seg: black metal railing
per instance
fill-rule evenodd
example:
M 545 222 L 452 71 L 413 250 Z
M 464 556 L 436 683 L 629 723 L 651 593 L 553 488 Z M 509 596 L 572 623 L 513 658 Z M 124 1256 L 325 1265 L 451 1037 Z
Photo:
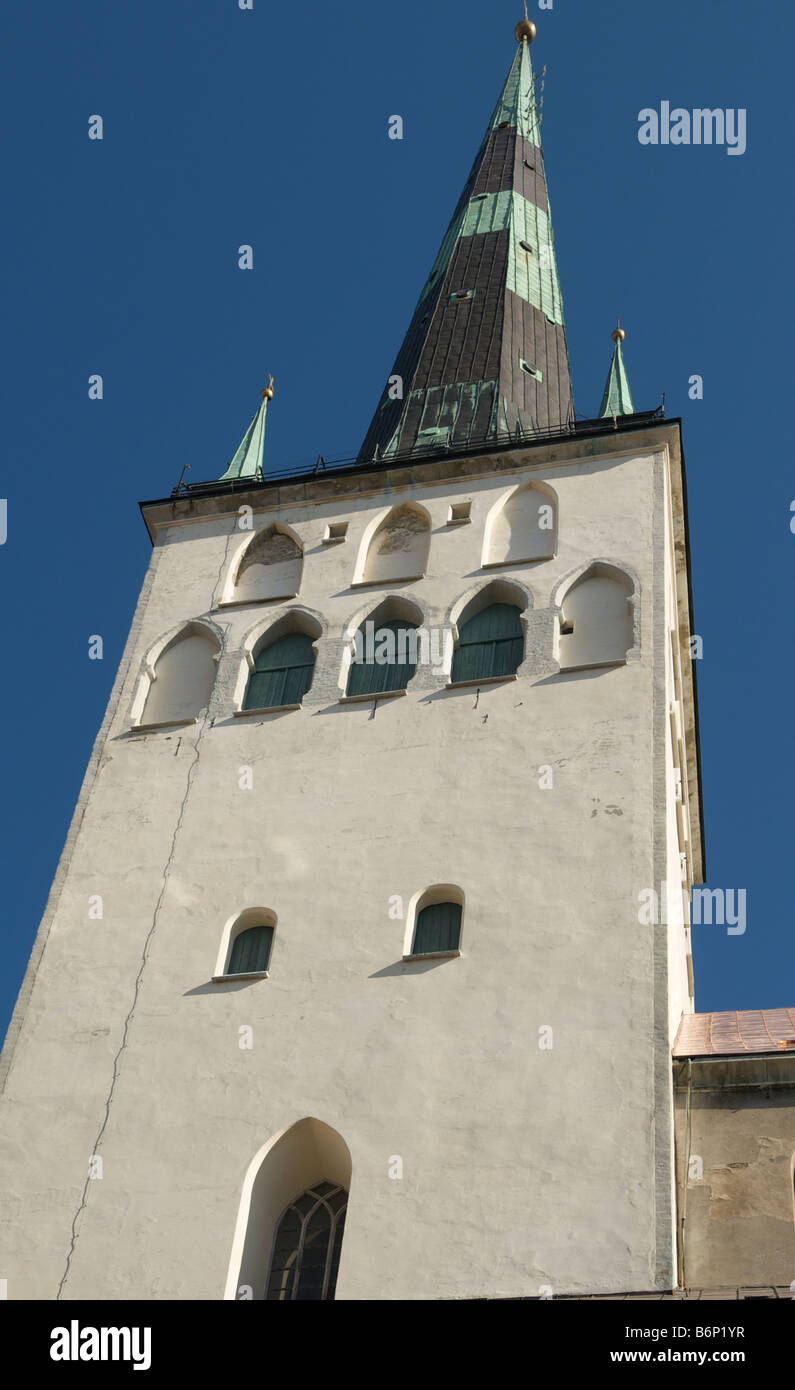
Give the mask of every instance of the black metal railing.
M 504 451 L 543 442 L 600 436 L 632 430 L 665 418 L 663 405 L 654 410 L 631 415 L 573 421 L 569 424 L 527 431 L 517 426 L 513 431 L 488 432 L 480 437 L 456 441 L 452 430 L 446 442 L 437 441 L 383 458 L 378 452 L 371 460 L 356 456 L 327 459 L 321 454 L 312 459 L 297 460 L 281 469 L 269 469 L 259 478 L 248 477 L 203 483 L 187 484 L 180 480 L 170 497 L 206 495 L 267 487 L 274 484 L 367 469 L 389 469 L 449 456 L 458 458 L 476 455 L 487 449 L 491 452 Z

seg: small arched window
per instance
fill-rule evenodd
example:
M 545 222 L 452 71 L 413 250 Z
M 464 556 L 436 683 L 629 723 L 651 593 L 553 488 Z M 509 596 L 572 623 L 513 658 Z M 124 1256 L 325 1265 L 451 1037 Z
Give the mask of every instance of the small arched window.
M 416 625 L 404 620 L 377 622 L 369 620 L 356 632 L 355 653 L 350 666 L 346 694 L 350 696 L 375 695 L 403 690 L 416 673 L 418 639 Z
M 461 933 L 462 905 L 456 902 L 436 902 L 421 908 L 417 916 L 412 947 L 412 955 L 439 954 L 458 951 L 460 947 Z
M 248 928 L 239 933 L 234 940 L 226 973 L 230 975 L 261 973 L 267 972 L 269 963 L 274 933 L 274 925 L 257 925 Z
M 276 1235 L 265 1301 L 330 1301 L 334 1299 L 347 1206 L 347 1193 L 344 1188 L 326 1180 L 311 1187 L 289 1205 L 280 1220 Z
M 465 622 L 459 630 L 459 639 L 453 658 L 451 680 L 453 684 L 499 677 L 515 674 L 524 656 L 524 640 L 519 610 L 514 605 L 506 603 L 493 603 Z
M 315 653 L 311 638 L 303 633 L 291 633 L 262 648 L 255 659 L 243 706 L 244 711 L 298 705 L 311 686 L 314 671 Z

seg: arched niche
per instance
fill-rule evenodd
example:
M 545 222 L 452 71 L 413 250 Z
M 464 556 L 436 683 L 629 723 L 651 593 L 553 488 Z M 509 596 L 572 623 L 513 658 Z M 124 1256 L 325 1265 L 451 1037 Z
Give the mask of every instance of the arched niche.
M 483 561 L 483 567 L 514 564 L 553 558 L 557 547 L 558 510 L 556 494 L 545 485 L 534 482 L 517 488 L 495 507 L 487 520 Z
M 303 564 L 303 550 L 297 537 L 283 525 L 271 524 L 255 536 L 243 553 L 236 570 L 233 589 L 229 602 L 257 602 L 295 597 L 300 592 Z
M 387 583 L 420 578 L 426 573 L 430 543 L 430 518 L 424 509 L 409 502 L 392 508 L 370 537 L 359 583 Z
M 559 625 L 559 661 L 561 670 L 566 670 L 623 663 L 633 643 L 633 602 L 634 585 L 628 575 L 618 568 L 602 563 L 596 563 L 588 568 L 567 590 L 562 598 Z
M 141 725 L 154 725 L 186 721 L 194 718 L 208 706 L 215 680 L 220 643 L 210 629 L 198 624 L 191 624 L 179 631 L 162 649 L 149 673 L 149 687 L 140 721 Z
M 339 1133 L 327 1124 L 313 1117 L 307 1117 L 294 1124 L 270 1140 L 254 1158 L 245 1179 L 225 1296 L 228 1300 L 240 1297 L 240 1289 L 250 1290 L 254 1300 L 264 1301 L 268 1285 L 275 1237 L 280 1222 L 289 1205 L 311 1188 L 325 1182 L 350 1190 L 352 1166 L 350 1151 Z

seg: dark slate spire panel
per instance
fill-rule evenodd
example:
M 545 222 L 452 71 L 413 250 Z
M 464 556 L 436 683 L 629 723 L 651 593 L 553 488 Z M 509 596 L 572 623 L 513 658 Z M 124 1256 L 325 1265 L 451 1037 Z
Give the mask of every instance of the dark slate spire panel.
M 535 89 L 527 37 L 523 37 L 484 139 L 389 377 L 400 381 L 387 385 L 359 454 L 359 461 L 408 454 L 444 444 L 466 444 L 559 429 L 573 422 L 574 414 L 560 288 L 556 264 Z

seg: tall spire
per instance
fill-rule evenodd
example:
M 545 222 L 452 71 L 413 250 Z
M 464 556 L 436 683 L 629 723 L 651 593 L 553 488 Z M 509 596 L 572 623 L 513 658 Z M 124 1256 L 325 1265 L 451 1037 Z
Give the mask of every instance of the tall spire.
M 623 359 L 622 343 L 626 335 L 617 319 L 617 326 L 612 335 L 614 346 L 613 355 L 598 418 L 604 418 L 632 414 L 634 410 L 628 379 Z
M 563 314 L 540 137 L 543 72 L 540 84 L 533 74 L 529 51 L 536 27 L 526 17 L 516 27 L 517 51 L 471 172 L 416 307 L 414 315 L 359 454 L 359 461 L 408 453 L 449 441 L 452 445 L 506 438 L 564 427 L 574 418 Z
M 233 458 L 225 472 L 218 481 L 226 481 L 242 478 L 261 478 L 268 402 L 274 397 L 273 376 L 269 374 L 268 386 L 261 391 L 261 401 Z

